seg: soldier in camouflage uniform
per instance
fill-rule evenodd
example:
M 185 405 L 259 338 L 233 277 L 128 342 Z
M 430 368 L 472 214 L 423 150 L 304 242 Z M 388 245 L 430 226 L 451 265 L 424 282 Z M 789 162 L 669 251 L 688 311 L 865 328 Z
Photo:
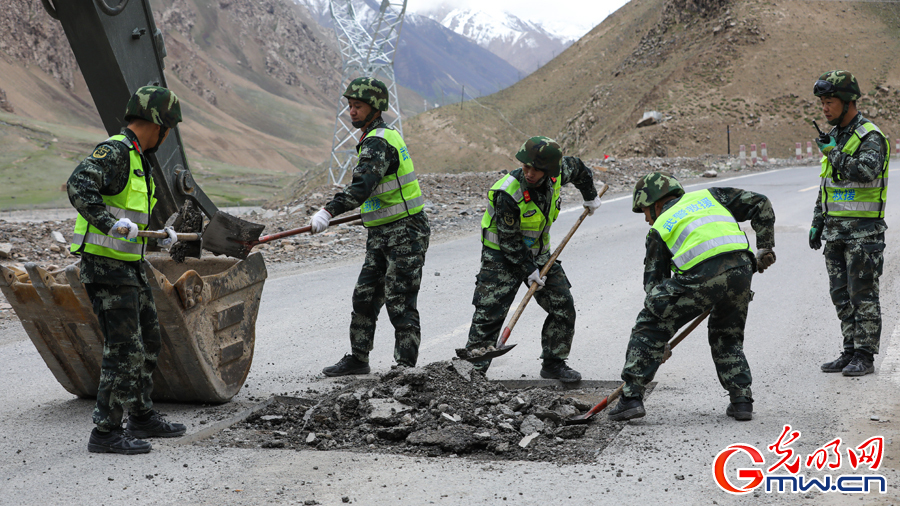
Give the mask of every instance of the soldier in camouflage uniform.
M 326 229 L 331 218 L 358 207 L 368 232 L 365 259 L 353 294 L 350 330 L 351 353 L 344 356 L 338 363 L 322 370 L 327 377 L 370 373 L 369 353 L 373 348 L 377 318 L 382 306 L 386 306 L 390 320 L 395 330 L 394 358 L 399 366 L 412 367 L 416 365 L 421 336 L 417 299 L 425 256 L 429 244 L 430 228 L 424 209 L 424 201 L 407 147 L 398 132 L 388 127 L 380 115 L 388 109 L 388 92 L 385 84 L 376 79 L 363 77 L 351 81 L 343 95 L 348 101 L 352 125 L 363 132 L 357 148 L 359 158 L 351 183 L 314 215 L 311 221 L 312 233 L 319 233 Z
M 874 372 L 874 356 L 879 350 L 882 323 L 879 296 L 879 278 L 882 273 L 886 224 L 884 218 L 890 148 L 888 139 L 879 128 L 858 113 L 855 103 L 861 94 L 858 82 L 849 71 L 837 70 L 824 73 L 814 84 L 814 95 L 820 98 L 826 120 L 834 128 L 816 140 L 823 154 L 819 193 L 816 201 L 809 239 L 810 248 L 818 250 L 825 239 L 824 257 L 829 278 L 831 298 L 841 322 L 843 341 L 841 356 L 821 366 L 823 372 L 841 372 L 846 376 L 861 376 Z
M 466 350 L 473 350 L 495 345 L 507 313 L 521 284 L 539 284 L 534 297 L 547 314 L 542 331 L 542 362 L 541 377 L 576 383 L 582 376 L 566 364 L 574 334 L 576 314 L 569 281 L 559 261 L 554 262 L 544 278 L 540 276 L 540 270 L 549 260 L 551 250 L 549 230 L 561 210 L 560 186 L 571 183 L 581 191 L 585 205 L 591 215 L 601 204 L 593 182 L 592 173 L 579 158 L 563 157 L 558 144 L 548 137 L 537 136 L 527 140 L 515 156 L 524 165 L 500 179 L 488 192 L 488 206 L 482 221 L 482 257 L 473 300 L 475 310 L 470 328 Z M 476 369 L 486 373 L 491 360 L 475 362 Z
M 156 367 L 161 345 L 160 329 L 155 306 L 144 268 L 145 239 L 137 236 L 139 230 L 146 229 L 152 208 L 154 184 L 151 175 L 152 166 L 145 156 L 156 151 L 181 118 L 180 106 L 176 96 L 165 88 L 149 86 L 138 89 L 126 106 L 125 119 L 128 123 L 121 133 L 101 143 L 77 166 L 67 183 L 68 198 L 78 212 L 71 252 L 81 256 L 80 278 L 92 303 L 103 333 L 104 345 L 96 406 L 93 412 L 94 427 L 87 447 L 91 452 L 130 454 L 150 452 L 152 446 L 142 438 L 180 436 L 187 430 L 184 425 L 165 421 L 151 406 L 152 374 Z M 178 240 L 175 232 L 167 227 L 168 239 L 160 240 L 160 245 L 169 246 Z M 127 427 L 123 431 L 122 422 L 125 409 L 129 412 Z
M 709 309 L 708 340 L 720 383 L 729 393 L 731 399 L 725 414 L 741 421 L 752 420 L 751 372 L 743 351 L 744 328 L 752 295 L 751 278 L 755 271 L 762 272 L 775 262 L 774 245 L 774 210 L 765 195 L 734 188 L 716 188 L 686 193 L 678 181 L 668 173 L 653 172 L 639 180 L 634 189 L 633 212 L 643 213 L 651 228 L 646 239 L 644 286 L 647 296 L 631 333 L 622 375 L 625 385 L 619 403 L 608 413 L 611 420 L 621 421 L 645 416 L 642 395 L 663 360 L 666 345 L 678 329 Z M 748 239 L 737 224 L 749 219 L 756 234 L 757 252 L 754 258 Z

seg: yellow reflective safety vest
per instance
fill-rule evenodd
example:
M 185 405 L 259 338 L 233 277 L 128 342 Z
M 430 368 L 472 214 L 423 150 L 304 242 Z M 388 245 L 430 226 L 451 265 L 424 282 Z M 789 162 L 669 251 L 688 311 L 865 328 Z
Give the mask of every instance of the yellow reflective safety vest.
M 833 168 L 827 156 L 823 156 L 821 162 L 822 169 L 820 175 L 821 208 L 824 215 L 838 217 L 883 218 L 886 204 L 890 154 L 891 150 L 889 141 L 877 126 L 870 122 L 858 125 L 853 134 L 840 151 L 850 155 L 855 154 L 861 144 L 863 136 L 874 131 L 883 137 L 887 146 L 887 153 L 884 160 L 882 171 L 874 181 L 866 183 L 859 183 L 843 180 L 835 182 L 832 178 Z
M 560 196 L 561 182 L 560 178 L 550 178 L 553 185 L 553 192 L 550 204 L 549 216 L 545 216 L 540 208 L 534 203 L 527 190 L 523 190 L 519 181 L 513 175 L 508 174 L 495 183 L 488 192 L 488 205 L 482 220 L 482 243 L 488 247 L 500 251 L 498 230 L 495 221 L 494 192 L 503 191 L 510 195 L 516 202 L 520 210 L 520 227 L 524 241 L 534 256 L 550 251 L 550 229 L 560 212 Z
M 379 182 L 368 199 L 361 204 L 360 211 L 364 226 L 371 227 L 387 224 L 418 213 L 424 209 L 424 201 L 409 153 L 406 145 L 399 133 L 392 129 L 386 128 L 377 128 L 366 134 L 365 138 L 376 137 L 382 138 L 397 150 L 399 159 L 399 166 L 396 173 L 384 176 Z
M 108 196 L 103 194 L 102 198 L 107 210 L 117 219 L 127 218 L 137 225 L 140 230 L 145 230 L 149 224 L 150 214 L 157 199 L 153 197 L 154 185 L 152 178 L 145 178 L 140 154 L 137 147 L 120 134 L 107 139 L 120 142 L 129 148 L 129 179 L 124 189 L 119 194 Z M 89 224 L 85 218 L 79 214 L 76 221 L 70 252 L 74 254 L 88 253 L 125 261 L 140 261 L 144 254 L 146 239 L 139 236 L 130 240 L 111 236 Z
M 745 251 L 752 252 L 748 239 L 729 210 L 712 196 L 709 189 L 687 193 L 676 203 L 657 218 L 652 226 L 661 236 L 672 254 L 672 270 L 678 273 L 687 271 L 703 261 L 724 253 L 735 251 Z

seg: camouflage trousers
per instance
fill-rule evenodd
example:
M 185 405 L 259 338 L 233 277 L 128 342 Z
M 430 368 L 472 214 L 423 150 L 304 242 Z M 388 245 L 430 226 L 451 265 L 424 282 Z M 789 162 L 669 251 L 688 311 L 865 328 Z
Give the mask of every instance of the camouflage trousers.
M 352 298 L 353 311 L 351 315 L 350 336 L 352 354 L 360 361 L 367 362 L 369 353 L 373 348 L 376 324 L 381 308 L 385 305 L 395 332 L 394 357 L 397 364 L 412 367 L 416 365 L 421 337 L 420 317 L 417 308 L 417 298 L 421 283 L 422 271 L 429 242 L 429 236 L 394 246 L 377 245 L 376 241 L 368 240 L 365 258 Z
M 856 348 L 873 354 L 878 354 L 882 327 L 881 311 L 879 296 L 879 279 L 883 270 L 885 242 L 884 233 L 856 239 L 825 242 L 824 254 L 829 281 L 831 298 L 840 320 L 843 340 L 843 350 L 851 352 Z
M 521 285 L 526 284 L 526 280 L 515 275 L 501 252 L 483 246 L 480 271 L 477 276 L 473 302 L 475 309 L 466 346 L 468 350 L 496 344 L 508 312 Z M 547 360 L 564 360 L 568 358 L 574 334 L 576 315 L 574 300 L 570 291 L 571 286 L 559 261 L 553 264 L 548 272 L 544 288 L 534 293 L 534 297 L 538 304 L 548 313 L 543 325 L 541 336 L 542 353 L 540 358 Z M 551 254 L 546 253 L 537 258 L 537 265 L 544 265 Z
M 89 283 L 84 285 L 99 321 L 104 339 L 103 354 L 96 406 L 93 412 L 93 422 L 102 430 L 110 430 L 121 426 L 124 412 L 135 413 L 145 413 L 152 408 L 151 394 L 153 387 L 152 374 L 156 368 L 161 346 L 161 337 L 157 313 L 150 286 L 144 284 L 140 286 L 112 285 Z
M 731 402 L 753 402 L 751 390 L 752 376 L 743 349 L 744 332 L 749 303 L 752 299 L 751 283 L 753 268 L 745 265 L 727 270 L 715 277 L 694 279 L 690 276 L 680 276 L 664 281 L 652 289 L 645 299 L 644 307 L 638 316 L 627 347 L 626 362 L 621 376 L 625 384 L 623 395 L 630 397 L 642 397 L 646 385 L 651 382 L 662 360 L 666 344 L 680 328 L 711 308 L 708 320 L 708 341 L 720 384 L 729 392 Z

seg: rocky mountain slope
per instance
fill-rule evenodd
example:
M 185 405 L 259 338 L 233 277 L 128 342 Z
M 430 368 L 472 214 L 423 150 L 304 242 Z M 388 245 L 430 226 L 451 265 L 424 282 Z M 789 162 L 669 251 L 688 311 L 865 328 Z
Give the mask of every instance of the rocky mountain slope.
M 331 35 L 322 31 L 305 10 L 288 1 L 228 0 L 212 3 L 195 0 L 151 0 L 154 16 L 165 37 L 167 50 L 167 80 L 187 105 L 182 132 L 190 156 L 243 166 L 295 172 L 327 158 L 336 100 L 334 90 L 339 86 L 338 57 Z M 0 12 L 0 87 L 5 95 L 4 109 L 33 120 L 102 128 L 60 24 L 45 13 L 39 1 L 10 0 Z
M 618 156 L 692 156 L 706 153 L 727 154 L 729 127 L 731 153 L 736 153 L 740 144 L 767 143 L 769 156 L 788 157 L 794 153 L 794 143 L 810 140 L 816 135 L 809 120 L 822 118 L 811 89 L 817 75 L 834 68 L 847 68 L 857 75 L 865 95 L 859 102 L 860 109 L 890 135 L 900 134 L 898 119 L 900 68 L 892 56 L 900 43 L 900 4 L 890 3 L 702 0 L 646 0 L 627 4 L 545 66 L 508 89 L 463 107 L 440 108 L 407 121 L 408 142 L 417 160 L 456 172 L 508 165 L 517 147 L 529 136 L 541 134 L 557 138 L 569 153 L 587 157 Z M 659 111 L 665 122 L 645 128 L 635 127 L 646 111 Z M 845 32 L 838 37 L 833 19 L 840 19 Z

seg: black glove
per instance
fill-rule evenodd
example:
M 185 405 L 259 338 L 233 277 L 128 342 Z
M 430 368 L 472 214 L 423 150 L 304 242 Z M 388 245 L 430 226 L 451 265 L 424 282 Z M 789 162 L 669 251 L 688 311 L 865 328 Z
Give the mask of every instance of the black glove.
M 840 171 L 834 164 L 831 159 L 834 157 L 828 156 L 830 163 L 831 161 L 832 170 L 832 179 L 834 183 L 836 183 L 840 182 L 843 178 L 843 177 Z
M 819 228 L 814 226 L 810 228 L 809 237 L 809 245 L 811 249 L 817 250 L 821 248 L 822 244 L 821 238 L 822 232 Z

